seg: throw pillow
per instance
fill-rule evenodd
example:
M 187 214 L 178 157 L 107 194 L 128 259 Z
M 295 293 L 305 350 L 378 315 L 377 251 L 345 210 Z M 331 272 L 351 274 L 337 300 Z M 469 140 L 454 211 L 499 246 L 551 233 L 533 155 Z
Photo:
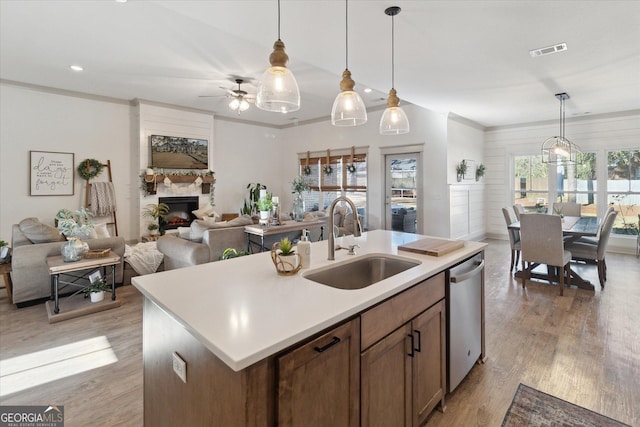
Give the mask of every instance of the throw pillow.
M 36 217 L 23 219 L 19 224 L 19 228 L 31 242 L 35 244 L 61 241 L 65 240 L 58 230 L 57 228 L 40 222 Z
M 192 211 L 193 215 L 195 215 L 198 219 L 202 219 L 207 216 L 211 213 L 215 213 L 212 206 L 208 205 L 206 205 L 196 210 Z
M 229 226 L 237 226 L 252 225 L 253 223 L 251 216 L 247 215 L 243 215 L 228 221 Z

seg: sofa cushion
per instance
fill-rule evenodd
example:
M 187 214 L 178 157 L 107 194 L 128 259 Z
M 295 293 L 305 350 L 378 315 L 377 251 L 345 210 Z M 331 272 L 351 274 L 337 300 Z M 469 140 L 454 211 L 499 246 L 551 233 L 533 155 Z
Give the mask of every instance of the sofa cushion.
M 107 238 L 111 237 L 106 223 L 97 223 L 99 224 L 94 224 L 94 226 L 89 235 L 88 239 Z
M 200 208 L 191 212 L 199 219 L 203 219 L 205 217 L 210 216 L 213 212 L 214 216 L 215 214 L 213 207 L 209 205 L 206 205 Z
M 55 227 L 41 223 L 38 219 L 34 217 L 23 219 L 19 224 L 19 228 L 30 241 L 35 244 L 61 241 L 66 240 Z
M 237 226 L 252 225 L 254 220 L 250 217 L 252 216 L 245 215 L 243 215 L 228 221 L 229 226 Z

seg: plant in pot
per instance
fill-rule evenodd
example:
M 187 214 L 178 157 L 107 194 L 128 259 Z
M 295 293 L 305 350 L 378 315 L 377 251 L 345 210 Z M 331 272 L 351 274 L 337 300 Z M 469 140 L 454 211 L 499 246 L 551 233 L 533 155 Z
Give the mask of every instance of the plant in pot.
M 485 173 L 485 167 L 481 162 L 478 167 L 476 169 L 476 181 L 479 181 L 481 177 L 483 177 Z
M 272 197 L 271 193 L 266 192 L 264 196 L 259 198 L 257 204 L 258 212 L 259 210 L 260 220 L 263 221 L 268 220 L 270 216 L 273 206 Z
M 467 165 L 466 160 L 462 160 L 456 167 L 457 177 L 457 181 L 460 182 L 466 173 L 467 171 Z
M 267 187 L 263 184 L 257 183 L 253 186 L 250 182 L 246 187 L 249 191 L 249 200 L 245 199 L 244 201 L 244 205 L 240 212 L 243 215 L 255 215 L 258 211 L 257 203 L 260 198 L 260 190 L 266 190 Z
M 104 298 L 104 291 L 110 291 L 111 287 L 107 284 L 105 278 L 99 278 L 99 279 L 91 283 L 86 287 L 82 290 L 86 297 L 90 297 L 92 303 L 101 302 Z
M 155 236 L 159 235 L 159 225 L 156 223 L 149 223 L 147 226 L 148 231 L 150 236 Z
M 9 249 L 8 243 L 6 241 L 2 240 L 0 240 L 0 261 L 3 260 L 7 257 Z
M 298 259 L 299 255 L 295 253 L 295 248 L 292 241 L 289 238 L 285 237 L 274 245 L 276 258 L 274 261 L 278 272 L 293 274 L 299 270 L 299 264 Z
M 67 209 L 62 209 L 56 214 L 55 218 L 56 228 L 66 237 L 67 242 L 61 246 L 61 253 L 65 262 L 72 262 L 80 260 L 83 256 L 85 252 L 89 250 L 89 246 L 85 240 L 88 239 L 94 226 L 90 218 L 94 214 L 83 208 L 74 212 Z
M 167 204 L 163 203 L 159 203 L 157 204 L 148 204 L 143 211 L 143 216 L 155 220 L 158 225 L 159 234 L 164 235 L 166 230 L 165 229 L 166 222 L 165 221 L 165 216 L 170 212 L 170 208 Z

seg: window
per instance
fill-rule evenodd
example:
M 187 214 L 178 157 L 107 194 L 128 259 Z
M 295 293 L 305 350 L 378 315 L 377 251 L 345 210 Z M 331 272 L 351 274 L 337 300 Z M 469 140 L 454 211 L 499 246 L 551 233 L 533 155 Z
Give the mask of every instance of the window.
M 638 234 L 638 228 L 640 224 L 640 150 L 630 150 L 628 151 L 607 151 L 607 158 L 608 173 L 607 180 L 607 200 L 609 205 L 613 206 L 618 213 L 612 232 L 616 234 L 629 234 L 634 235 Z
M 514 179 L 514 197 L 515 203 L 523 205 L 527 212 L 546 212 L 548 205 L 548 169 L 547 164 L 543 163 L 541 155 L 533 155 L 531 156 L 514 156 L 514 163 L 515 174 Z
M 591 216 L 596 217 L 598 213 L 596 200 L 597 186 L 596 161 L 596 152 L 576 153 L 576 164 L 566 164 L 558 165 L 557 170 L 557 193 L 558 201 L 579 203 L 581 206 L 581 212 L 582 216 Z
M 348 154 L 349 150 L 337 150 L 330 155 L 323 156 L 319 153 L 309 153 L 305 156 L 301 155 L 299 161 L 299 172 L 304 175 L 306 167 L 309 173 L 305 176 L 311 185 L 311 191 L 304 193 L 305 211 L 325 210 L 338 196 L 343 195 L 350 198 L 354 203 L 360 215 L 364 218 L 363 225 L 366 229 L 366 213 L 367 170 L 366 153 L 354 149 Z

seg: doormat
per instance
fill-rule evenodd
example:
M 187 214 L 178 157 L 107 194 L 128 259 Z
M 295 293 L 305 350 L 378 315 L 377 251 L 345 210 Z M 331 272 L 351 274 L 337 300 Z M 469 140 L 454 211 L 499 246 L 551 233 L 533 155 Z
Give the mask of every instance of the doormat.
M 630 427 L 629 425 L 622 423 L 605 416 L 573 404 L 527 386 L 520 383 L 509 408 L 503 420 L 502 427 L 514 427 L 529 426 L 533 427 L 554 426 L 599 427 L 603 426 L 616 427 Z

